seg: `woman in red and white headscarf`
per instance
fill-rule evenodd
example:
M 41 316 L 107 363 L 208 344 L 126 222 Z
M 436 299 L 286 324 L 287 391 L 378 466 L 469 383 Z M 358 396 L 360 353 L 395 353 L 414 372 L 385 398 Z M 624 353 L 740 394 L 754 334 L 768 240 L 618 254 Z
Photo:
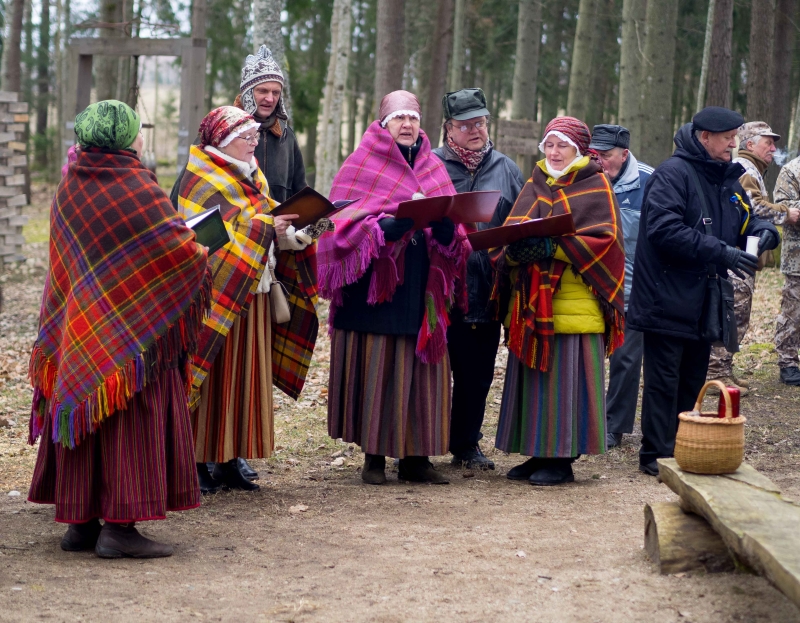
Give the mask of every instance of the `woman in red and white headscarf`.
M 623 342 L 624 252 L 618 204 L 606 174 L 589 152 L 590 133 L 585 123 L 572 117 L 558 117 L 548 124 L 539 148 L 546 158 L 538 162 L 504 224 L 512 224 L 559 214 L 572 213 L 577 234 L 555 238 L 527 238 L 494 252 L 493 259 L 497 269 L 493 300 L 499 303 L 499 313 L 509 331 L 509 357 L 495 447 L 533 457 L 509 471 L 508 478 L 538 485 L 557 485 L 575 480 L 571 464 L 579 455 L 605 452 L 604 358 Z
M 451 385 L 446 340 L 449 307 L 456 302 L 465 307 L 465 267 L 470 248 L 463 228 L 446 219 L 414 232 L 412 219 L 395 219 L 399 203 L 416 198 L 457 194 L 442 162 L 432 154 L 429 140 L 420 127 L 420 109 L 416 96 L 405 91 L 396 91 L 382 98 L 379 119 L 370 125 L 357 149 L 345 162 L 333 182 L 330 200 L 362 199 L 334 216 L 337 231 L 321 236 L 318 251 L 319 278 L 322 295 L 331 299 L 330 322 L 332 345 L 328 403 L 329 435 L 359 444 L 366 455 L 361 479 L 370 484 L 385 483 L 385 456 L 400 458 L 399 477 L 404 480 L 444 484 L 448 481 L 434 469 L 427 457 L 448 452 Z
M 285 348 L 292 353 L 295 365 L 303 352 L 309 361 L 317 334 L 316 295 L 313 271 L 293 256 L 312 242 L 312 236 L 294 230 L 290 221 L 298 215 L 271 216 L 271 210 L 278 204 L 270 198 L 268 185 L 253 156 L 259 135 L 259 125 L 252 116 L 230 105 L 211 110 L 200 126 L 200 145 L 192 146 L 179 194 L 179 210 L 186 219 L 218 205 L 232 241 L 208 259 L 214 280 L 212 309 L 192 365 L 192 391 L 190 398 L 198 473 L 202 492 L 215 491 L 221 483 L 231 488 L 254 490 L 258 488 L 243 471 L 249 468 L 243 458 L 269 458 L 273 448 L 273 383 L 285 391 L 288 383 L 299 393 L 307 369 L 296 365 L 285 370 L 280 362 Z M 290 291 L 291 328 L 300 327 L 305 331 L 288 348 L 287 330 L 279 335 L 269 302 L 279 284 L 273 282 L 275 269 L 281 276 L 281 283 Z M 206 466 L 206 462 L 216 462 L 213 478 Z

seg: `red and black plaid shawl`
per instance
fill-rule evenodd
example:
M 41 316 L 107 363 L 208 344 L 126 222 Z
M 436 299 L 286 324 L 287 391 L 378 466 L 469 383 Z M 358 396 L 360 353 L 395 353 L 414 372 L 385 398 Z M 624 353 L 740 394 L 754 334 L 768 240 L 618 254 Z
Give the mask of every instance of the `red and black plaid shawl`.
M 194 353 L 209 303 L 211 283 L 204 249 L 195 243 L 195 236 L 176 213 L 165 193 L 159 188 L 154 175 L 131 153 L 84 149 L 59 186 L 51 210 L 50 239 L 50 266 L 43 295 L 39 332 L 30 361 L 30 378 L 35 389 L 30 430 L 31 443 L 42 432 L 45 417 L 52 418 L 53 440 L 72 448 L 116 411 L 125 408 L 129 399 L 165 369 L 187 361 L 186 353 Z
M 558 238 L 559 245 L 600 303 L 606 323 L 606 348 L 608 356 L 622 343 L 624 328 L 624 250 L 618 204 L 609 181 L 596 161 L 590 160 L 586 165 L 553 181 L 540 164 L 534 167 L 532 178 L 525 185 L 505 223 L 512 224 L 559 214 L 572 213 L 577 234 Z M 514 283 L 510 282 L 502 249 L 493 252 L 493 259 L 498 269 L 492 299 L 495 303 L 506 299 L 509 294 L 512 307 L 509 341 L 509 349 L 528 367 L 548 371 L 552 360 L 554 339 L 553 296 L 558 289 L 567 263 L 552 258 L 520 266 Z M 510 292 L 502 292 L 510 287 Z

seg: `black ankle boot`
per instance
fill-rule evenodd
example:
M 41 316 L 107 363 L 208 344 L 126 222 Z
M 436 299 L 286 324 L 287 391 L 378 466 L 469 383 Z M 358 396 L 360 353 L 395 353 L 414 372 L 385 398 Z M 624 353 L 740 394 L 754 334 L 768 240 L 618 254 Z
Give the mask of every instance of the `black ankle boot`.
M 251 467 L 244 458 L 239 457 L 237 460 L 237 466 L 242 476 L 251 481 L 258 480 L 259 476 L 258 472 Z
M 246 491 L 255 491 L 260 489 L 259 485 L 251 482 L 244 477 L 238 468 L 237 459 L 233 459 L 224 463 L 217 463 L 212 476 L 217 480 L 221 481 L 223 485 L 231 489 L 240 489 Z
M 399 480 L 403 480 L 411 482 L 423 482 L 440 485 L 449 484 L 449 480 L 437 471 L 426 456 L 411 456 L 400 459 L 399 464 L 398 476 Z
M 67 551 L 78 551 L 93 550 L 97 542 L 102 527 L 97 517 L 87 522 L 78 524 L 71 524 L 61 541 L 60 545 L 62 550 Z
M 385 468 L 385 456 L 381 455 L 365 454 L 365 461 L 362 470 L 362 481 L 368 484 L 381 485 L 386 483 Z
M 516 466 L 509 470 L 507 474 L 507 478 L 513 480 L 528 480 L 532 474 L 543 467 L 546 460 L 539 457 L 532 457 L 522 464 Z
M 204 495 L 210 494 L 218 492 L 222 485 L 222 483 L 214 479 L 211 474 L 206 463 L 196 463 L 196 467 L 197 471 L 199 484 L 201 492 Z
M 574 474 L 572 468 L 572 463 L 577 459 L 575 458 L 554 458 L 544 459 L 541 467 L 529 477 L 530 484 L 540 486 L 553 486 L 567 483 L 574 482 Z

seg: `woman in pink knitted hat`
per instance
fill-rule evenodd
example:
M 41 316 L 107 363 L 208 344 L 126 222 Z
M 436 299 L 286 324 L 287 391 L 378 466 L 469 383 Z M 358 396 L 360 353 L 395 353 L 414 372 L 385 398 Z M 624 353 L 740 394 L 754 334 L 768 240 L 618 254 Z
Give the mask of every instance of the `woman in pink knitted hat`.
M 321 295 L 331 300 L 329 320 L 332 337 L 328 415 L 330 436 L 359 444 L 366 455 L 362 478 L 367 484 L 385 484 L 385 456 L 400 458 L 399 477 L 404 480 L 446 485 L 447 481 L 429 462 L 428 456 L 445 454 L 449 447 L 450 369 L 446 345 L 449 306 L 457 302 L 465 307 L 465 269 L 469 248 L 464 229 L 448 219 L 430 223 L 430 227 L 414 232 L 412 219 L 395 219 L 399 203 L 418 198 L 456 194 L 443 163 L 431 153 L 430 141 L 420 127 L 420 108 L 416 97 L 407 91 L 395 91 L 382 98 L 379 119 L 370 125 L 357 149 L 345 162 L 333 182 L 330 200 L 361 199 L 335 216 L 336 230 L 320 237 L 317 257 Z

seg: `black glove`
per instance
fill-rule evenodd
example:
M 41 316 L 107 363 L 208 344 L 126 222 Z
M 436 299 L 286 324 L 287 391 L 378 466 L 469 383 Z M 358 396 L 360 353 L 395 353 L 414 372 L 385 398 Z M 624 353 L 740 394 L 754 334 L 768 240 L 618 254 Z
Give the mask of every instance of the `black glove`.
M 545 237 L 529 237 L 510 244 L 506 250 L 506 256 L 513 261 L 519 263 L 528 263 L 553 257 L 556 250 L 556 245 L 553 238 Z
M 759 233 L 758 254 L 759 256 L 765 251 L 775 249 L 778 245 L 780 241 L 778 235 L 773 231 L 769 229 L 764 229 Z
M 449 246 L 453 239 L 455 231 L 455 225 L 452 220 L 445 216 L 441 221 L 433 221 L 429 223 L 434 238 L 441 244 L 445 246 Z
M 396 219 L 393 217 L 386 217 L 379 220 L 378 223 L 384 233 L 384 237 L 386 241 L 393 242 L 400 240 L 413 226 L 414 222 L 412 218 L 406 218 Z
M 755 275 L 758 262 L 757 256 L 749 254 L 735 247 L 728 246 L 723 243 L 721 263 L 724 266 L 741 279 L 746 279 L 746 275 Z

